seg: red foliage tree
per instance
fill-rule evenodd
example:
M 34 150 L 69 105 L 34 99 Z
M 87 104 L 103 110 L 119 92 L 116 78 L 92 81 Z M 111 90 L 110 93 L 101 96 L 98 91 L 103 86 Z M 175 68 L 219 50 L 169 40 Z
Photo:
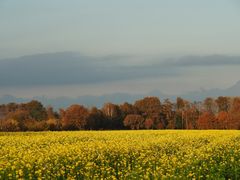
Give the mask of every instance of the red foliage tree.
M 63 117 L 62 118 L 62 125 L 64 129 L 69 130 L 79 130 L 84 129 L 87 123 L 87 119 L 89 114 L 88 110 L 83 106 L 79 105 L 73 105 L 68 108 L 67 109 L 63 114 L 62 112 Z
M 215 128 L 220 129 L 229 129 L 230 127 L 230 117 L 229 113 L 225 111 L 222 111 L 218 113 L 217 118 L 217 122 L 215 126 Z
M 144 118 L 140 115 L 130 114 L 129 116 L 128 114 L 124 120 L 124 126 L 128 127 L 133 130 L 134 129 L 138 130 L 139 129 L 143 128 L 144 124 Z
M 203 114 L 199 116 L 197 123 L 198 130 L 199 129 L 215 129 L 216 125 L 216 120 L 217 122 L 215 115 L 213 113 L 205 112 Z
M 232 129 L 240 129 L 240 99 L 239 97 L 235 97 L 232 102 L 232 106 L 230 110 L 230 114 L 231 116 L 229 124 L 229 127 Z

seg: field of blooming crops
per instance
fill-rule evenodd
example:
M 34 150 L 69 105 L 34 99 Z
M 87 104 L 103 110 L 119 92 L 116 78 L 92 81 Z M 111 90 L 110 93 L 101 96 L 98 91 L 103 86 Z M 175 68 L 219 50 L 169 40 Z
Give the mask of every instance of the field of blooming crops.
M 58 132 L 42 132 L 32 133 L 28 132 L 20 133 L 0 133 L 0 179 L 103 179 L 240 179 L 240 131 L 171 131 L 167 130 L 165 131 L 104 131 Z

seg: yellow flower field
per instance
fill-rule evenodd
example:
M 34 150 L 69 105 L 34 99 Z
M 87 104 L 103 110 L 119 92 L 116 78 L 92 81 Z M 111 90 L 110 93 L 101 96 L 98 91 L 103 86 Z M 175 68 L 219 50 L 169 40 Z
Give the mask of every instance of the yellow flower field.
M 34 133 L 30 132 L 16 133 L 0 133 L 0 179 L 240 179 L 240 131 L 180 131 L 169 130 L 155 131 L 91 131 L 69 132 L 38 132 Z

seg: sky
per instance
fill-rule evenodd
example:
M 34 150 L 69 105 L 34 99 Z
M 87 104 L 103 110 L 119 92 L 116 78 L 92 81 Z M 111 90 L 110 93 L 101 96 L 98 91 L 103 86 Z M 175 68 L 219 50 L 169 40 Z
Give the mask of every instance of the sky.
M 21 97 L 42 96 L 68 96 L 95 95 L 118 92 L 139 93 L 144 93 L 157 90 L 173 94 L 202 89 L 223 88 L 229 87 L 238 81 L 240 76 L 239 68 L 240 56 L 240 2 L 236 0 L 139 0 L 73 0 L 69 1 L 63 0 L 43 0 L 39 1 L 27 0 L 0 0 L 0 64 L 4 69 L 0 75 L 0 95 L 9 94 Z M 73 67 L 85 67 L 86 73 L 80 73 Z M 42 61 L 38 76 L 36 72 L 38 65 L 37 61 Z M 71 74 L 66 77 L 61 75 L 62 70 L 66 74 Z M 25 72 L 25 69 L 35 68 L 35 70 Z M 58 62 L 45 60 L 50 57 Z M 41 72 L 52 77 L 40 76 Z M 26 65 L 18 70 L 19 64 Z M 44 67 L 50 67 L 47 74 Z M 53 66 L 54 63 L 58 63 L 58 67 Z M 214 54 L 218 58 L 211 58 Z M 56 72 L 55 76 L 49 72 Z M 61 61 L 55 60 L 60 57 Z M 118 73 L 117 69 L 123 71 Z M 73 58 L 77 53 L 77 58 Z

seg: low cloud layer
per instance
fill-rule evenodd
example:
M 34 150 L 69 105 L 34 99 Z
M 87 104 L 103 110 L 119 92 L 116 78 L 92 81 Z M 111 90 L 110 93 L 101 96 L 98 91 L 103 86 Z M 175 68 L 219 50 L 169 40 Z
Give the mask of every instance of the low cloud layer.
M 127 60 L 136 59 L 136 57 L 128 56 L 117 56 L 97 57 L 83 56 L 76 53 L 69 52 L 41 54 L 11 59 L 0 60 L 0 87 L 23 86 L 32 86 L 55 85 L 62 85 L 79 84 L 77 85 L 96 84 L 106 82 L 113 82 L 146 78 L 155 78 L 178 77 L 187 73 L 188 67 L 211 66 L 240 65 L 240 56 L 225 56 L 221 55 L 205 56 L 188 56 L 177 59 L 169 59 L 165 61 L 157 61 L 155 62 L 149 61 L 149 64 L 128 63 L 132 65 L 128 65 L 120 62 L 126 62 Z
M 165 64 L 172 66 L 215 66 L 232 65 L 240 65 L 240 56 L 234 56 L 216 55 L 212 55 L 210 56 L 186 56 L 178 59 L 166 61 L 165 60 Z
M 107 57 L 100 57 L 98 58 L 94 57 L 82 56 L 77 53 L 62 53 L 44 54 L 20 57 L 20 58 L 1 60 L 0 63 L 0 86 L 23 86 L 30 85 L 28 86 L 43 85 L 56 85 L 79 84 L 87 84 L 116 81 L 121 80 L 137 79 L 149 77 L 159 77 L 172 76 L 177 74 L 178 72 L 174 70 L 170 71 L 160 66 L 156 66 L 148 65 L 150 66 L 131 65 L 133 66 L 122 65 L 118 61 L 125 60 L 128 57 L 119 57 L 118 55 L 115 60 L 115 56 Z M 118 62 L 116 63 L 116 59 Z

